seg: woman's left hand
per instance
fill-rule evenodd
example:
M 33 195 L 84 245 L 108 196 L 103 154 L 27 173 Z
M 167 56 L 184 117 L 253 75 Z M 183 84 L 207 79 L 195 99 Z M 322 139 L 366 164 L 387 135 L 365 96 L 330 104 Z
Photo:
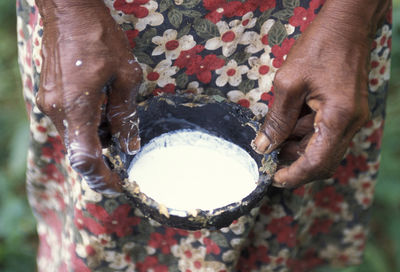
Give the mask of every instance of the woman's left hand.
M 264 124 L 254 142 L 257 151 L 261 153 L 268 153 L 277 148 L 281 148 L 281 160 L 292 163 L 277 171 L 274 177 L 274 186 L 292 188 L 319 179 L 328 178 L 333 174 L 343 157 L 354 135 L 365 123 L 369 119 L 368 90 L 369 57 L 373 33 L 375 33 L 378 23 L 388 6 L 380 7 L 378 1 L 371 1 L 327 0 L 317 17 L 295 44 L 288 55 L 286 60 L 276 75 L 274 81 L 275 98 L 274 103 L 269 110 Z M 390 3 L 385 0 L 381 4 Z

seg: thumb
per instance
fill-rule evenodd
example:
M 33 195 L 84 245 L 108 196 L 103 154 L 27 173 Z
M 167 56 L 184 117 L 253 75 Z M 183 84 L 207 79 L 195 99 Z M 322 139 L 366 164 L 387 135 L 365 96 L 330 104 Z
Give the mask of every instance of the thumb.
M 256 137 L 253 142 L 253 146 L 256 152 L 263 154 L 272 152 L 275 149 L 288 138 L 295 126 L 300 114 L 305 97 L 305 85 L 303 80 L 299 77 L 293 77 L 293 69 L 285 69 L 286 66 L 282 66 L 275 76 L 274 81 L 274 93 L 275 99 L 267 114 L 264 122 Z
M 112 88 L 109 94 L 109 99 L 107 109 L 107 116 L 112 134 L 118 142 L 123 151 L 129 154 L 134 154 L 140 149 L 139 127 L 139 123 L 135 100 L 142 78 L 142 72 L 138 63 L 136 62 L 125 62 L 120 68 L 116 78 L 112 85 Z

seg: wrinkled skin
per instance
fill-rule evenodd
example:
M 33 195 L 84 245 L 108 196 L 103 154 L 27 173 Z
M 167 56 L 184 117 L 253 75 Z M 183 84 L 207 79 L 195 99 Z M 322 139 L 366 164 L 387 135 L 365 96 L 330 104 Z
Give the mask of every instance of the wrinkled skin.
M 369 57 L 372 39 L 378 25 L 389 5 L 389 1 L 364 1 L 328 0 L 316 18 L 295 44 L 288 55 L 286 60 L 274 78 L 275 100 L 266 117 L 265 122 L 254 142 L 255 149 L 260 153 L 268 153 L 277 148 L 281 148 L 281 161 L 287 163 L 274 175 L 274 186 L 292 188 L 319 179 L 331 177 L 342 159 L 349 144 L 355 134 L 369 119 L 368 94 Z
M 97 191 L 110 194 L 120 192 L 119 177 L 107 167 L 102 157 L 102 147 L 109 144 L 111 136 L 115 137 L 124 151 L 132 154 L 139 149 L 140 143 L 138 136 L 138 123 L 135 106 L 135 98 L 142 75 L 140 67 L 135 61 L 124 33 L 112 18 L 102 2 L 95 0 L 85 1 L 86 7 L 62 7 L 62 2 L 57 10 L 50 5 L 58 1 L 43 1 L 38 3 L 44 23 L 43 49 L 43 64 L 39 91 L 37 97 L 37 104 L 41 110 L 51 118 L 62 138 L 68 152 L 68 156 L 72 167 L 84 176 L 90 187 Z
M 262 154 L 281 147 L 281 159 L 291 165 L 281 168 L 275 175 L 275 187 L 295 187 L 310 181 L 329 177 L 338 165 L 353 136 L 368 119 L 367 83 L 368 75 L 368 61 L 371 38 L 390 1 L 385 0 L 328 0 L 316 19 L 297 41 L 274 80 L 275 101 L 268 114 L 265 123 L 254 142 L 255 149 Z M 60 134 L 67 149 L 72 167 L 83 175 L 91 188 L 101 193 L 115 193 L 121 191 L 118 176 L 107 167 L 101 156 L 101 147 L 109 145 L 111 135 L 117 139 L 123 150 L 131 154 L 139 149 L 138 124 L 134 101 L 142 75 L 139 65 L 134 61 L 127 41 L 122 31 L 113 20 L 101 0 L 35 0 L 44 22 L 43 51 L 43 64 L 37 102 L 41 110 L 51 118 Z

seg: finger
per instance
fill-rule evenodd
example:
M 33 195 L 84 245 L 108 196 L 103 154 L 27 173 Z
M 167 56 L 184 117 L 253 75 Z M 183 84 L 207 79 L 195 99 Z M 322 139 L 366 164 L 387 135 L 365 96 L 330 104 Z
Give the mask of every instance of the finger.
M 72 168 L 81 174 L 91 189 L 101 193 L 110 194 L 121 192 L 119 176 L 110 170 L 103 159 L 100 140 L 97 133 L 100 122 L 101 114 L 101 107 L 105 96 L 104 92 L 85 89 L 87 90 L 78 94 L 70 91 L 65 93 L 74 94 L 65 100 L 66 124 L 66 130 L 67 140 L 66 144 L 69 158 Z M 101 88 L 99 83 L 97 89 Z
M 342 159 L 354 134 L 364 121 L 368 115 L 364 116 L 359 113 L 355 113 L 348 107 L 338 108 L 339 103 L 333 103 L 330 105 L 318 106 L 319 109 L 315 118 L 315 131 L 309 141 L 303 154 L 294 162 L 288 167 L 279 170 L 274 177 L 274 185 L 280 187 L 292 188 L 319 179 L 323 179 L 331 177 Z
M 280 150 L 278 158 L 279 158 L 279 163 L 282 164 L 287 164 L 291 163 L 296 160 L 302 155 L 303 155 L 306 147 L 309 141 L 313 134 L 314 133 L 309 133 L 302 138 L 298 141 L 288 141 L 283 144 Z
M 310 134 L 310 132 L 313 132 L 314 128 L 314 123 L 315 113 L 310 113 L 312 114 L 308 114 L 300 118 L 297 122 L 290 136 L 293 137 L 303 137 L 306 135 Z
M 304 103 L 305 91 L 304 92 L 305 86 L 303 82 L 300 78 L 295 78 L 283 69 L 283 67 L 279 70 L 275 77 L 274 81 L 275 99 L 273 104 L 267 114 L 263 125 L 257 135 L 253 144 L 257 153 L 269 153 L 278 147 L 291 133 L 296 123 Z
M 64 138 L 64 127 L 63 125 L 64 113 L 58 100 L 58 94 L 54 91 L 48 91 L 40 88 L 37 94 L 36 99 L 36 104 L 41 112 L 48 116 L 52 121 L 59 133 L 62 138 Z
M 117 139 L 120 146 L 123 151 L 129 154 L 134 154 L 140 149 L 139 126 L 139 121 L 135 101 L 142 77 L 142 73 L 139 65 L 135 62 L 129 61 L 125 61 L 126 63 L 122 64 L 110 91 L 107 109 L 107 117 L 112 135 L 116 139 Z

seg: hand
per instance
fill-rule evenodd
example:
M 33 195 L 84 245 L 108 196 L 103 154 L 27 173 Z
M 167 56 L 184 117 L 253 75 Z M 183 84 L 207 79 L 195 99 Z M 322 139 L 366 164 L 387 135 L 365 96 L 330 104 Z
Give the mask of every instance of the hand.
M 342 159 L 354 135 L 365 123 L 369 119 L 368 96 L 368 84 L 369 60 L 371 37 L 377 26 L 378 17 L 372 12 L 373 8 L 367 5 L 370 1 L 328 0 L 317 17 L 295 44 L 274 79 L 275 100 L 268 113 L 264 123 L 254 142 L 257 151 L 261 153 L 268 153 L 277 148 L 281 147 L 280 158 L 284 163 L 292 163 L 279 169 L 274 176 L 274 186 L 292 188 L 319 179 L 331 177 Z
M 118 175 L 110 170 L 104 162 L 102 154 L 102 146 L 108 146 L 111 136 L 117 139 L 123 152 L 132 154 L 139 149 L 140 141 L 138 134 L 138 120 L 136 112 L 135 98 L 142 75 L 140 67 L 135 61 L 124 33 L 112 18 L 101 1 L 85 1 L 85 7 L 79 7 L 75 5 L 62 7 L 62 2 L 56 8 L 49 4 L 59 0 L 44 0 L 39 7 L 44 21 L 43 52 L 43 63 L 40 80 L 40 86 L 37 96 L 37 104 L 41 111 L 50 117 L 57 129 L 66 147 L 71 165 L 77 172 L 81 174 L 92 189 L 99 192 L 110 194 L 121 191 Z

